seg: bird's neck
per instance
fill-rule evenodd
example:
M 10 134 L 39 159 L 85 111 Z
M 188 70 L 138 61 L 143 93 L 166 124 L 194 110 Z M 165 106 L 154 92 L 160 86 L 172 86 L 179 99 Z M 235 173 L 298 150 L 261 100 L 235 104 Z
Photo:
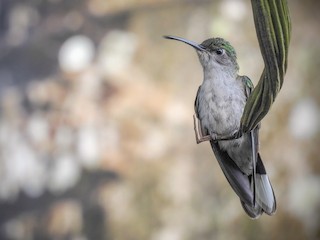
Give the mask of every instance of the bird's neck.
M 232 88 L 232 86 L 236 85 L 238 76 L 237 71 L 236 71 L 229 69 L 224 69 L 220 70 L 212 69 L 208 70 L 204 69 L 204 79 L 203 84 L 210 88 L 210 91 L 220 91 L 227 88 Z

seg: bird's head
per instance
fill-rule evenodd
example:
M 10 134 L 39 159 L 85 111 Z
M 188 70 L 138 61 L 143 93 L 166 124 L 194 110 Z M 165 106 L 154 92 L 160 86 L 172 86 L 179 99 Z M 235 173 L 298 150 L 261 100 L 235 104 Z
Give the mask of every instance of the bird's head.
M 183 38 L 172 36 L 165 36 L 165 38 L 180 41 L 185 43 L 195 48 L 199 57 L 201 64 L 205 70 L 225 71 L 227 70 L 237 72 L 239 68 L 238 66 L 236 53 L 234 49 L 230 43 L 222 38 L 211 38 L 204 41 L 200 44 L 187 40 Z

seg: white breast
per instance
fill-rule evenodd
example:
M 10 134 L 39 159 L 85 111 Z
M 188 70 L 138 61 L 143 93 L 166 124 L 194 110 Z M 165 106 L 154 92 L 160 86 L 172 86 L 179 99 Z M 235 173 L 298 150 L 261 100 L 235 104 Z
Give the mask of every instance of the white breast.
M 202 127 L 206 130 L 219 134 L 230 134 L 239 129 L 242 115 L 246 100 L 242 83 L 233 76 L 223 72 L 218 75 L 207 75 L 201 86 L 198 96 L 198 112 Z

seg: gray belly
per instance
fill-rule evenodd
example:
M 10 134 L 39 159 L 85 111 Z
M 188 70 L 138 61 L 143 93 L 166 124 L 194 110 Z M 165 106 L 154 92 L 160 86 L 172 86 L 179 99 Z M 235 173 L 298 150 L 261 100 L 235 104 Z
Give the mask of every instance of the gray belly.
M 199 116 L 203 129 L 209 133 L 213 133 L 221 135 L 226 135 L 231 134 L 239 129 L 242 115 L 245 103 L 244 96 L 229 96 L 217 98 L 218 97 L 211 96 L 211 94 L 206 94 L 209 95 L 200 99 L 199 110 Z

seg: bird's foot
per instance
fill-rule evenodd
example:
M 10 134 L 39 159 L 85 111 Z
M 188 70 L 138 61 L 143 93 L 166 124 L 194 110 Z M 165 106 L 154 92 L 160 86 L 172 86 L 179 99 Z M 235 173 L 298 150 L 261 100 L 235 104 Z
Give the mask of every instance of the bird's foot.
M 213 141 L 218 142 L 216 141 L 221 141 L 234 140 L 240 138 L 242 135 L 243 134 L 241 130 L 237 130 L 232 133 L 228 135 L 224 135 L 213 133 L 210 134 Z
M 196 114 L 193 115 L 194 123 L 194 127 L 196 140 L 197 144 L 207 141 L 215 141 L 213 142 L 221 141 L 234 140 L 240 138 L 242 135 L 242 131 L 240 130 L 235 131 L 232 133 L 228 135 L 223 135 L 215 133 L 210 133 L 210 135 L 204 135 L 202 131 L 202 127 L 200 122 L 196 115 Z
M 193 116 L 194 122 L 194 126 L 196 141 L 198 145 L 199 143 L 212 140 L 211 136 L 209 135 L 203 135 L 202 130 L 201 124 L 199 120 L 196 115 L 195 113 Z

